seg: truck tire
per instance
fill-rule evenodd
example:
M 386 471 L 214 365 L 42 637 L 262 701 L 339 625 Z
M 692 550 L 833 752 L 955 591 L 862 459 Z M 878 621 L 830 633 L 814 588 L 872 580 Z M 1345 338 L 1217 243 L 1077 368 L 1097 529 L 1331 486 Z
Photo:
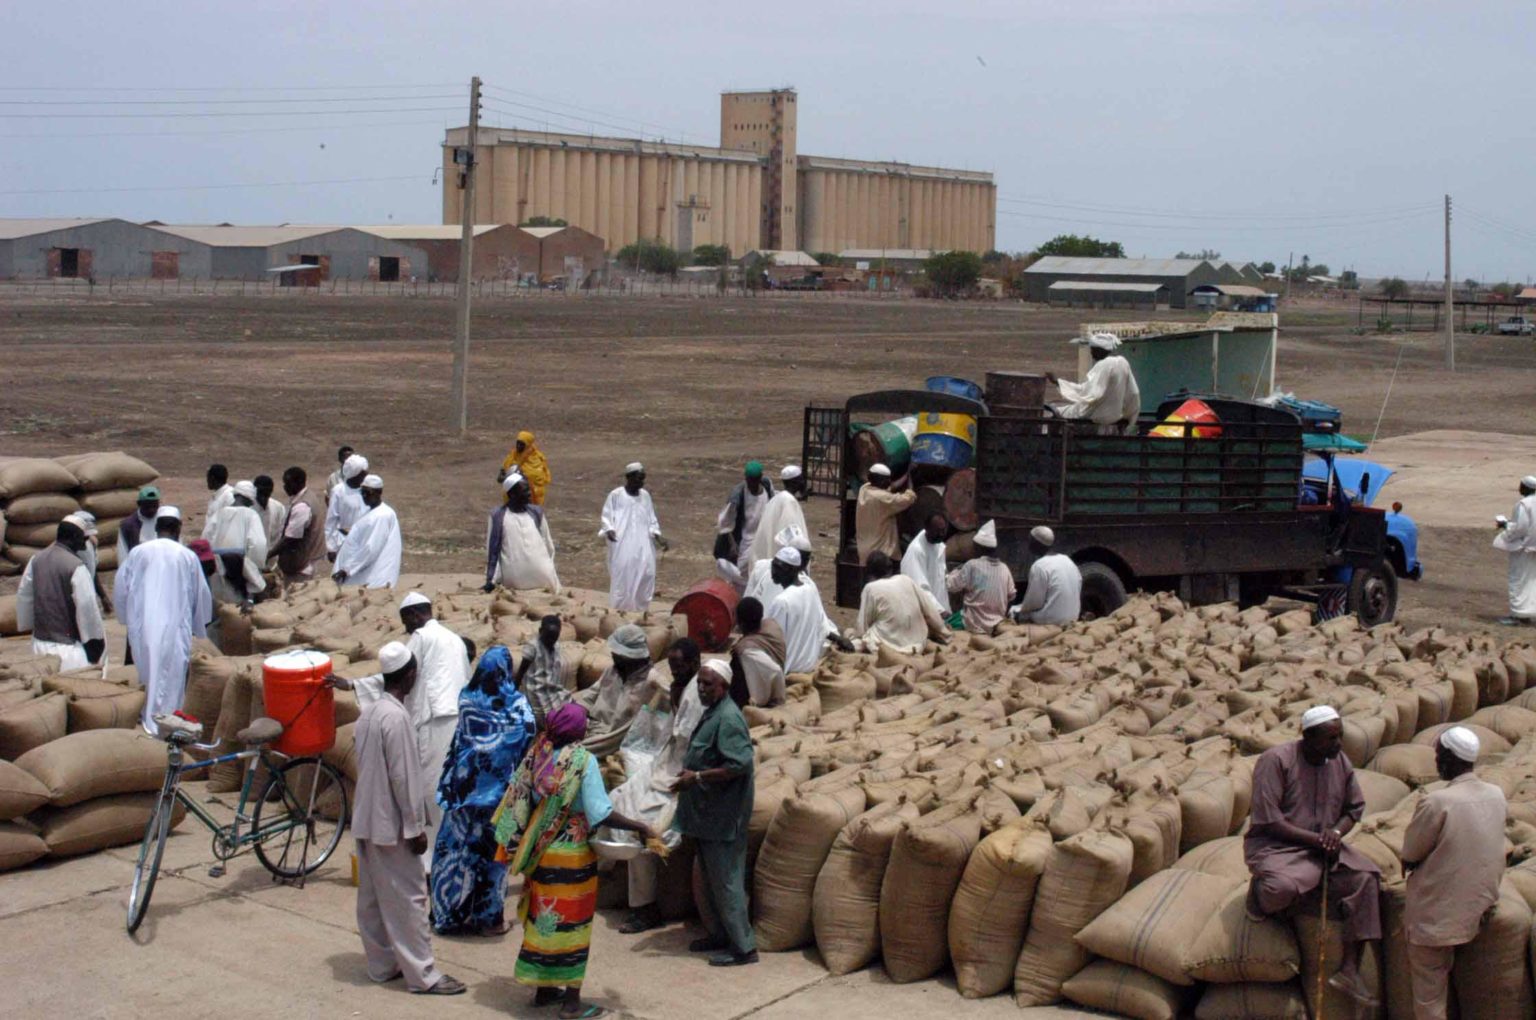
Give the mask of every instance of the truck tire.
M 1110 615 L 1127 601 L 1127 590 L 1119 575 L 1109 567 L 1096 562 L 1080 563 L 1082 582 L 1080 600 L 1080 618 L 1086 620 L 1099 619 Z
M 1369 628 L 1391 621 L 1395 616 L 1398 594 L 1398 580 L 1395 572 L 1387 560 L 1381 559 L 1369 567 L 1355 567 L 1348 587 L 1347 602 L 1348 610 L 1356 615 L 1363 627 Z

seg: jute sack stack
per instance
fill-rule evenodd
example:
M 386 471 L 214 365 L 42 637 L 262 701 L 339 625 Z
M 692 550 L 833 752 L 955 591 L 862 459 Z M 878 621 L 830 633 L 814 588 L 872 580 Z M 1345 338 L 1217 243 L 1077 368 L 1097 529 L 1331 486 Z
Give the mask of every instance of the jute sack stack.
M 1321 957 L 1317 951 L 1322 933 L 1318 916 L 1311 912 L 1293 918 L 1292 922 L 1301 959 L 1301 986 L 1309 1006 L 1316 1012 L 1320 969 L 1324 977 L 1321 1009 L 1326 1017 L 1357 1017 L 1357 1005 L 1351 997 L 1328 986 L 1326 976 L 1336 972 L 1342 960 L 1342 924 L 1332 919 L 1327 928 L 1327 937 Z M 1380 946 L 1376 944 L 1362 952 L 1360 974 L 1374 998 L 1380 999 L 1382 986 L 1379 952 Z
M 1528 1020 L 1536 1015 L 1536 1005 L 1533 1000 L 1529 955 L 1532 933 L 1532 910 L 1507 881 L 1501 886 L 1499 899 L 1474 940 L 1457 951 L 1452 978 L 1462 1020 Z
M 1282 983 L 1214 984 L 1207 987 L 1194 1012 L 1195 1020 L 1310 1020 L 1306 1001 L 1298 984 L 1293 981 Z M 1409 1015 L 1404 1015 L 1403 1020 L 1410 1020 Z
M 880 921 L 881 952 L 887 974 L 898 984 L 928 978 L 943 967 L 948 958 L 947 925 L 951 903 L 972 852 L 980 840 L 982 818 L 976 804 L 979 793 L 907 824 L 894 842 L 881 890 Z
M 1090 830 L 1053 846 L 1038 887 L 1026 938 L 1016 966 L 1014 978 L 1015 996 L 1020 1006 L 1048 1005 L 1060 999 L 1062 982 L 1080 971 L 1091 955 L 1075 943 L 1075 935 L 1125 892 L 1133 858 L 1132 844 L 1123 834 L 1106 830 Z
M 67 696 L 54 692 L 30 699 L 0 711 L 0 759 L 15 761 L 34 749 L 65 736 L 67 730 Z
M 1184 971 L 1190 979 L 1215 983 L 1282 982 L 1294 979 L 1300 973 L 1300 955 L 1291 926 L 1275 920 L 1252 921 L 1246 914 L 1248 883 L 1236 876 L 1228 876 L 1230 888 L 1224 900 L 1206 914 L 1197 934 L 1181 947 Z
M 845 826 L 866 809 L 864 790 L 857 785 L 847 785 L 785 800 L 771 822 L 757 860 L 753 878 L 753 899 L 757 909 L 755 928 L 759 949 L 771 952 L 792 950 L 810 943 L 814 936 L 812 914 L 816 879 L 837 836 Z
M 132 730 L 106 729 L 70 734 L 28 752 L 15 762 L 16 766 L 30 774 L 48 790 L 50 804 L 55 807 L 65 807 L 112 794 L 159 791 L 167 764 L 165 745 L 143 733 Z
M 1215 910 L 1223 903 L 1240 880 L 1183 869 L 1167 869 L 1140 883 L 1076 934 L 1077 944 L 1096 955 L 1143 970 L 1175 986 L 1195 983 L 1186 971 L 1185 950 L 1192 945 Z
M 1108 960 L 1095 960 L 1064 983 L 1062 991 L 1066 998 L 1080 1005 L 1140 1020 L 1174 1020 L 1182 1014 L 1183 990 L 1151 974 L 1126 965 Z
M 68 807 L 46 809 L 36 816 L 50 856 L 72 856 L 117 846 L 133 845 L 142 839 L 159 796 L 156 792 L 116 794 L 98 798 Z M 186 810 L 178 800 L 173 807 L 171 823 L 174 828 L 185 818 Z
M 1021 818 L 983 839 L 970 856 L 950 907 L 948 922 L 948 944 L 959 991 L 966 998 L 984 997 L 1005 991 L 1013 981 L 1014 965 L 1022 948 L 1038 884 L 1050 855 L 1053 839 L 1038 823 Z
M 24 821 L 0 822 L 0 873 L 22 867 L 47 855 L 49 848 L 34 825 Z
M 850 973 L 872 962 L 881 952 L 879 917 L 882 883 L 887 870 L 892 846 L 904 826 L 920 818 L 917 806 L 899 799 L 869 809 L 840 830 L 818 875 L 814 891 L 812 919 L 815 942 L 825 966 L 834 975 Z
M 0 761 L 0 820 L 18 819 L 49 802 L 51 791 L 29 772 L 8 761 Z

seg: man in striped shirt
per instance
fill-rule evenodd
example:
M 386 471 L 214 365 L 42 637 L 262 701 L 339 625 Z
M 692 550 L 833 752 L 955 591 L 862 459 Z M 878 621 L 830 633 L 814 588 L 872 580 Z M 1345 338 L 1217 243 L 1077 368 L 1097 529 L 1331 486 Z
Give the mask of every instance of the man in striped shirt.
M 964 628 L 968 632 L 991 635 L 1003 620 L 1017 591 L 1010 569 L 998 558 L 995 522 L 988 520 L 975 534 L 973 541 L 982 554 L 948 574 L 946 583 L 949 593 L 961 597 Z

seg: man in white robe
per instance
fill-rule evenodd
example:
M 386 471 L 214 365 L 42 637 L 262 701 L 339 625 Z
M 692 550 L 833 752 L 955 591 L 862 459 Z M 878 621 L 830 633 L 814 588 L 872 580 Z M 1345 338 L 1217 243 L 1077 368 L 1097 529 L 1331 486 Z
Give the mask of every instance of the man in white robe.
M 342 542 L 356 522 L 368 509 L 362 498 L 361 486 L 368 473 L 369 465 L 367 459 L 361 455 L 351 454 L 344 461 L 341 471 L 343 480 L 332 488 L 327 498 L 327 509 L 325 521 L 325 536 L 327 550 L 333 561 L 341 546 Z
M 350 530 L 337 553 L 332 577 L 340 584 L 350 584 L 373 588 L 392 588 L 398 583 L 402 552 L 402 541 L 398 518 L 393 508 L 383 502 L 383 483 L 379 475 L 366 475 L 360 488 L 367 509 Z
M 151 735 L 160 735 L 154 716 L 173 713 L 181 708 L 184 699 L 192 640 L 206 636 L 206 623 L 213 611 L 213 599 L 196 553 L 180 544 L 181 518 L 177 507 L 162 507 L 156 520 L 155 537 L 134 547 L 116 575 L 117 611 L 127 630 L 129 644 L 134 649 L 139 678 L 147 694 L 141 723 Z
M 851 635 L 856 651 L 874 652 L 883 646 L 902 654 L 920 653 L 929 638 L 943 644 L 948 641 L 950 631 L 932 599 L 928 597 L 913 579 L 896 571 L 896 566 L 883 552 L 872 553 L 866 566 L 866 576 L 870 578 L 863 589 L 856 628 Z
M 1522 479 L 1519 485 L 1520 498 L 1513 511 L 1513 521 L 1502 516 L 1495 519 L 1499 530 L 1493 546 L 1509 555 L 1508 585 L 1509 615 L 1498 621 L 1508 627 L 1529 624 L 1536 620 L 1536 474 Z
M 767 503 L 753 538 L 747 556 L 743 558 L 743 568 L 758 561 L 771 559 L 776 550 L 775 537 L 788 528 L 798 528 L 801 533 L 809 534 L 801 503 L 806 486 L 802 470 L 797 464 L 783 466 L 780 472 L 780 488 Z
M 828 638 L 844 650 L 852 650 L 852 645 L 839 634 L 836 626 L 826 613 L 818 591 L 806 583 L 801 572 L 802 555 L 792 547 L 779 550 L 772 562 L 773 579 L 783 590 L 768 607 L 766 616 L 779 624 L 784 634 L 786 645 L 785 674 L 813 672 L 823 653 Z
M 642 463 L 634 462 L 625 467 L 625 484 L 609 492 L 603 507 L 599 533 L 608 542 L 607 561 L 610 578 L 610 605 L 617 610 L 641 611 L 647 609 L 655 591 L 656 569 L 656 549 L 666 550 L 669 546 L 662 534 L 650 495 L 644 488 L 646 475 Z
M 935 513 L 927 521 L 923 531 L 913 538 L 902 558 L 900 568 L 902 574 L 912 579 L 933 601 L 941 616 L 947 619 L 952 615 L 947 586 L 947 554 L 945 541 L 948 531 L 948 522 L 943 514 Z
M 342 484 L 344 480 L 342 469 L 347 459 L 353 455 L 354 449 L 348 445 L 343 445 L 338 450 L 337 456 L 338 468 L 328 476 L 323 489 L 323 499 L 328 504 L 330 496 L 337 485 Z
M 739 570 L 747 569 L 751 562 L 750 550 L 761 524 L 766 507 L 774 495 L 773 486 L 764 479 L 762 462 L 752 460 L 745 465 L 743 481 L 734 488 L 717 519 L 717 534 Z
M 461 637 L 434 619 L 430 599 L 414 590 L 401 601 L 400 618 L 409 636 L 406 643 L 418 665 L 418 682 L 404 702 L 415 728 L 424 790 L 433 791 L 427 799 L 429 845 L 426 860 L 429 869 L 443 810 L 436 797 L 437 788 L 458 720 L 458 698 L 472 676 L 467 649 Z
M 233 503 L 234 491 L 228 480 L 229 476 L 228 467 L 217 463 L 210 466 L 206 473 L 206 487 L 212 494 L 206 507 L 203 529 L 201 537 L 208 538 L 210 529 L 218 512 Z
M 1109 333 L 1095 333 L 1091 337 L 1074 339 L 1071 343 L 1089 346 L 1093 364 L 1081 382 L 1063 381 L 1050 372 L 1045 377 L 1058 387 L 1065 403 L 1051 405 L 1064 418 L 1092 421 L 1099 435 L 1133 434 L 1140 410 L 1141 396 L 1129 360 L 1113 353 L 1121 344 L 1119 337 Z
M 817 590 L 819 596 L 819 590 L 808 572 L 812 549 L 807 532 L 803 528 L 791 525 L 776 533 L 773 540 L 773 548 L 769 557 L 753 562 L 741 596 L 755 598 L 766 608 L 783 589 L 774 578 L 772 569 L 773 557 L 781 549 L 792 548 L 801 554 L 801 582 Z
M 57 655 L 61 673 L 102 663 L 105 653 L 105 631 L 102 611 L 89 570 L 80 557 L 86 545 L 85 531 L 78 525 L 66 519 L 59 525 L 54 543 L 31 558 L 22 575 L 16 603 L 18 630 L 32 634 L 31 646 L 34 655 Z
M 203 532 L 216 554 L 239 552 L 243 557 L 243 574 L 247 591 L 253 595 L 266 587 L 262 574 L 267 558 L 266 524 L 254 506 L 256 491 L 252 481 L 242 480 L 235 484 L 232 504 L 218 511 Z M 215 597 L 222 602 L 239 602 L 241 598 L 220 574 L 214 577 Z
M 272 498 L 275 487 L 274 480 L 268 475 L 262 474 L 252 479 L 256 490 L 255 508 L 262 517 L 265 525 L 269 555 L 274 553 L 282 538 L 287 516 L 287 508 L 283 503 Z
M 1063 626 L 1075 622 L 1081 614 L 1082 572 L 1071 558 L 1063 554 L 1050 552 L 1056 539 L 1051 528 L 1042 525 L 1031 529 L 1029 546 L 1033 561 L 1027 578 L 1025 596 L 1013 615 L 1018 622 Z
M 488 522 L 487 539 L 487 573 L 483 591 L 490 592 L 499 584 L 510 589 L 546 589 L 558 594 L 561 586 L 554 564 L 555 548 L 543 508 L 531 503 L 531 488 L 521 473 L 513 472 L 505 477 L 502 484 L 507 497 L 505 504 L 493 511 Z

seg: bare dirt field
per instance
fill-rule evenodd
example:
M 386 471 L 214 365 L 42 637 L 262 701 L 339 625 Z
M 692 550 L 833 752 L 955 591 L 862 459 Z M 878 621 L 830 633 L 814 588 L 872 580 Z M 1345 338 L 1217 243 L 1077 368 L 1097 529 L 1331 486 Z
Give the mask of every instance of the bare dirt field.
M 0 454 L 46 455 L 89 449 L 124 449 L 160 468 L 168 498 L 200 513 L 206 464 L 222 460 L 238 478 L 301 464 L 320 479 L 334 467 L 335 446 L 349 442 L 369 457 L 403 523 L 408 571 L 482 570 L 485 514 L 501 499 L 494 475 L 516 430 L 533 429 L 555 472 L 547 506 L 567 583 L 607 587 L 596 514 L 627 461 L 645 461 L 662 526 L 674 543 L 659 572 L 663 598 L 710 574 L 713 519 L 745 461 L 756 456 L 773 465 L 798 457 L 803 405 L 890 386 L 918 386 L 927 374 L 979 377 L 988 369 L 1075 372 L 1075 350 L 1066 345 L 1080 321 L 1114 319 L 1115 313 L 1030 308 L 1016 304 L 864 299 L 825 295 L 693 299 L 546 295 L 482 301 L 476 308 L 471 375 L 471 433 L 462 439 L 448 427 L 453 303 L 439 299 L 336 297 L 290 291 L 277 298 L 110 296 L 0 293 Z M 1278 362 L 1282 387 L 1341 406 L 1349 432 L 1370 437 L 1398 365 L 1379 431 L 1382 438 L 1438 429 L 1536 436 L 1529 395 L 1536 387 L 1536 345 L 1524 339 L 1463 335 L 1455 375 L 1443 371 L 1438 336 L 1354 335 L 1354 311 L 1335 304 L 1286 310 Z M 1425 526 L 1422 543 L 1427 579 L 1403 586 L 1400 616 L 1406 624 L 1484 627 L 1504 611 L 1504 562 L 1485 528 Z M 1513 479 L 1480 479 L 1461 495 L 1480 521 L 1510 510 Z M 835 526 L 831 501 L 812 500 L 809 519 L 823 533 Z M 825 591 L 831 580 L 826 556 L 816 564 Z

